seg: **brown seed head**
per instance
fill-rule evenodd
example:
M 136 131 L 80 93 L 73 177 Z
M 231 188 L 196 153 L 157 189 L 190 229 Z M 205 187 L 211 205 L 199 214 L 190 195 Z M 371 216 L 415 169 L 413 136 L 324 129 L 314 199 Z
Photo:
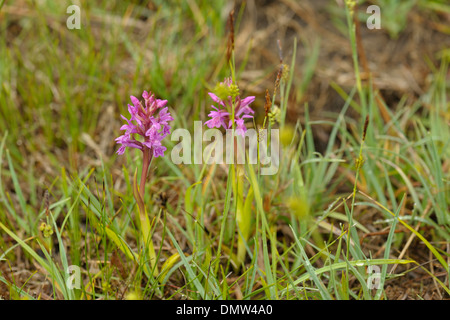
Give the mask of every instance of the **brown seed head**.
M 367 114 L 365 121 L 363 133 L 362 141 L 365 141 L 367 131 L 369 122 L 369 117 Z
M 229 32 L 227 46 L 227 61 L 229 61 L 234 50 L 234 9 L 232 9 L 229 14 L 227 25 L 229 29 Z
M 270 90 L 266 89 L 265 100 L 266 100 L 265 103 L 264 107 L 265 113 L 266 118 L 271 110 L 271 101 L 269 91 Z

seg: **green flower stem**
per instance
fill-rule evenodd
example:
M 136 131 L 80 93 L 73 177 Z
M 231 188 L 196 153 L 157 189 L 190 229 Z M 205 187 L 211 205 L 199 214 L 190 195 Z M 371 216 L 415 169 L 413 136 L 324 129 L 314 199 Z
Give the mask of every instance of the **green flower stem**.
M 150 149 L 144 149 L 143 154 L 143 162 L 142 171 L 139 191 L 135 191 L 135 195 L 138 205 L 142 236 L 143 238 L 144 246 L 148 246 L 148 253 L 151 267 L 153 271 L 154 276 L 158 275 L 158 271 L 156 255 L 153 243 L 151 236 L 151 227 L 150 222 L 145 206 L 144 201 L 145 189 L 145 185 L 147 178 L 150 164 L 153 156 Z
M 141 178 L 140 183 L 140 187 L 139 189 L 142 200 L 144 200 L 145 190 L 145 184 L 147 179 L 149 166 L 151 162 L 153 156 L 151 152 L 151 150 L 147 148 L 143 150 L 143 162 Z

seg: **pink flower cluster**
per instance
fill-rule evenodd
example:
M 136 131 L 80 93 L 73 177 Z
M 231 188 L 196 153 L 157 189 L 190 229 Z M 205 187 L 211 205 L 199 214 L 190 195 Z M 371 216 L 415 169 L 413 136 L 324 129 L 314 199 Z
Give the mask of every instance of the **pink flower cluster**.
M 216 111 L 211 111 L 208 116 L 212 118 L 204 123 L 210 128 L 220 128 L 221 126 L 225 129 L 231 128 L 233 123 L 231 114 L 233 99 L 231 95 L 223 100 L 215 94 L 210 92 L 209 95 L 213 101 L 219 104 L 219 108 L 212 106 Z M 244 118 L 253 118 L 252 114 L 255 112 L 248 106 L 255 100 L 255 96 L 251 96 L 241 99 L 238 94 L 235 98 L 234 120 L 236 127 L 236 133 L 244 136 L 247 129 L 244 123 Z M 221 84 L 229 88 L 233 87 L 231 78 L 226 78 Z
M 120 155 L 125 152 L 126 147 L 130 147 L 139 149 L 143 151 L 147 148 L 152 151 L 154 157 L 163 156 L 166 149 L 160 142 L 170 133 L 171 128 L 167 122 L 174 120 L 168 111 L 168 107 L 165 107 L 167 100 L 155 99 L 154 95 L 150 92 L 144 91 L 142 95 L 144 103 L 133 96 L 130 97 L 133 105 L 128 104 L 128 110 L 131 115 L 130 120 L 122 115 L 121 116 L 127 123 L 120 128 L 120 130 L 126 130 L 124 134 L 114 140 L 121 145 L 117 152 Z M 136 134 L 142 137 L 141 141 L 135 139 L 134 136 Z

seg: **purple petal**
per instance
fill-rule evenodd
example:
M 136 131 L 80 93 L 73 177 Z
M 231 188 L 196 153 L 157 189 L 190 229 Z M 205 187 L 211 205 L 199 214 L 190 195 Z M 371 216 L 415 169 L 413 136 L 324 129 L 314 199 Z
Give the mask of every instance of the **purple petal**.
M 225 107 L 225 105 L 223 101 L 217 96 L 213 93 L 209 92 L 211 93 L 208 93 L 209 95 L 212 99 L 212 100 L 221 105 Z
M 237 126 L 236 127 L 236 133 L 241 135 L 244 136 L 247 129 L 244 123 L 244 120 L 242 119 L 236 119 L 235 121 Z
M 156 146 L 158 147 L 153 147 L 153 156 L 156 157 L 162 156 L 163 158 L 164 154 L 164 151 L 168 149 L 164 146 Z
M 117 151 L 116 153 L 120 155 L 123 155 L 125 151 L 126 147 L 125 149 L 125 146 L 122 145 Z
M 247 105 L 251 104 L 255 99 L 255 96 L 250 96 L 248 97 L 247 97 L 241 100 L 241 105 L 240 103 L 241 107 L 249 106 Z
M 220 127 L 220 123 L 218 123 L 216 119 L 211 119 L 207 121 L 203 124 L 208 126 L 208 128 L 213 128 L 217 127 L 218 128 Z
M 174 119 L 168 111 L 168 107 L 164 107 L 159 113 L 159 123 L 163 124 L 167 124 L 169 121 L 173 121 Z
M 135 98 L 137 97 L 131 96 L 130 97 L 130 98 L 134 106 L 137 107 L 141 104 L 140 103 L 139 99 Z
M 245 115 L 252 114 L 255 112 L 248 106 L 245 106 L 245 107 L 239 109 L 236 113 L 236 117 L 240 117 L 243 113 Z M 251 117 L 253 116 L 248 116 Z
M 149 99 L 151 97 L 150 93 L 145 90 L 144 89 L 142 96 L 145 100 Z
M 158 108 L 162 108 L 166 106 L 164 105 L 166 105 L 168 101 L 167 100 L 163 100 L 157 99 L 156 101 Z

